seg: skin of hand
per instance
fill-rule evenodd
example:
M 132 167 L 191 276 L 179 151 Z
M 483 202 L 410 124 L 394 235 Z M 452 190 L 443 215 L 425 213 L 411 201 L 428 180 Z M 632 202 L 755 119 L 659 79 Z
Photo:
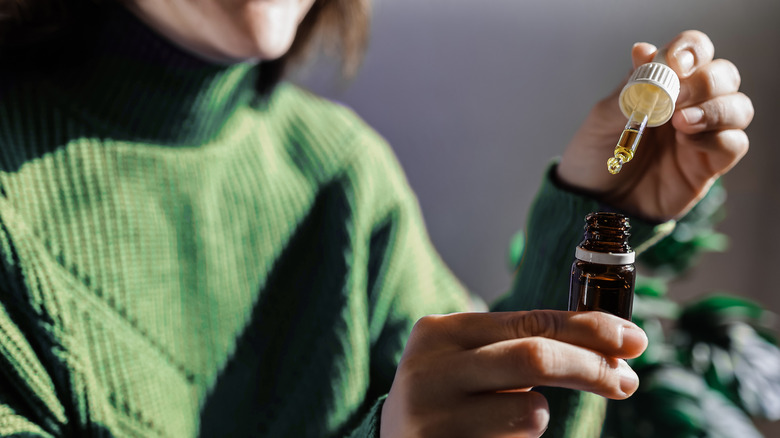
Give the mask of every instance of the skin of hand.
M 627 119 L 619 109 L 618 98 L 622 85 L 594 107 L 564 153 L 557 168 L 558 180 L 570 188 L 583 192 L 624 211 L 646 219 L 662 221 L 681 217 L 703 197 L 715 180 L 735 165 L 747 153 L 749 141 L 744 130 L 752 120 L 754 111 L 751 100 L 738 90 L 741 81 L 738 69 L 730 61 L 714 58 L 714 47 L 709 38 L 699 31 L 684 31 L 667 45 L 667 63 L 679 76 L 682 83 L 673 118 L 664 125 L 646 130 L 633 160 L 625 165 L 617 176 L 607 172 L 606 160 L 610 158 Z M 657 50 L 652 44 L 638 43 L 633 46 L 631 54 L 634 68 L 652 60 Z
M 603 312 L 571 312 L 548 310 L 535 310 L 526 312 L 480 313 L 464 313 L 424 317 L 415 325 L 404 352 L 390 392 L 383 407 L 380 434 L 381 438 L 448 437 L 539 437 L 546 429 L 549 419 L 548 403 L 542 395 L 529 389 L 535 386 L 555 386 L 588 391 L 613 399 L 625 399 L 638 388 L 638 378 L 624 360 L 639 356 L 647 346 L 647 338 L 644 332 L 631 322 Z

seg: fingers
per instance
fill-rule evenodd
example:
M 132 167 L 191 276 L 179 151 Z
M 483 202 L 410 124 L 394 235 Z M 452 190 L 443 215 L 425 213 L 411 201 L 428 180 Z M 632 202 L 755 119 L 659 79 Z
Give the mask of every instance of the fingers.
M 603 312 L 570 312 L 546 310 L 535 310 L 523 312 L 462 313 L 436 317 L 423 318 L 418 324 L 427 325 L 426 330 L 438 332 L 463 349 L 472 349 L 498 342 L 529 337 L 545 337 L 591 349 L 612 356 L 624 358 L 632 358 L 641 354 L 647 346 L 647 338 L 644 332 L 631 322 Z
M 452 428 L 448 433 L 442 434 L 442 429 L 435 430 L 436 434 L 443 436 L 468 436 L 515 437 L 519 436 L 538 437 L 546 430 L 550 415 L 547 401 L 541 394 L 534 392 L 514 392 L 510 393 L 473 394 L 460 408 L 461 412 L 455 412 L 453 416 L 455 420 L 449 422 L 448 426 Z
M 423 317 L 415 326 L 404 351 L 390 391 L 383 407 L 381 429 L 384 436 L 475 436 L 471 431 L 493 430 L 493 436 L 539 436 L 546 426 L 550 415 L 545 400 L 539 395 L 527 391 L 536 386 L 554 386 L 589 391 L 612 399 L 624 399 L 638 388 L 638 378 L 622 358 L 639 355 L 647 345 L 647 338 L 641 330 L 629 321 L 601 312 L 570 312 L 547 310 L 525 312 L 485 313 L 464 313 Z M 442 434 L 442 429 L 453 432 Z
M 754 115 L 754 110 L 751 100 L 745 95 L 740 92 L 727 95 L 715 97 L 703 103 L 682 108 L 674 113 L 672 121 L 675 128 L 685 134 L 695 134 L 710 131 L 715 131 L 733 129 L 745 129 L 750 123 Z
M 708 181 L 727 172 L 747 153 L 749 146 L 749 140 L 747 135 L 742 129 L 730 129 L 719 131 L 712 131 L 691 135 L 680 132 L 676 133 L 676 140 L 682 146 L 676 150 L 678 154 L 689 154 L 691 157 L 681 157 L 680 162 L 684 163 L 690 160 L 698 160 L 704 158 L 706 161 L 705 165 L 699 168 L 700 175 L 695 175 L 698 181 Z
M 406 410 L 411 414 L 409 419 L 401 424 L 389 421 L 394 407 L 386 402 L 382 415 L 382 427 L 381 436 L 468 437 L 540 437 L 547 427 L 550 417 L 549 406 L 543 395 L 535 392 L 508 392 L 504 393 L 474 394 L 468 396 L 451 398 L 438 405 L 439 408 L 445 407 L 446 416 L 421 406 L 409 406 Z M 408 430 L 399 430 L 405 426 L 413 426 Z
M 701 66 L 696 70 L 687 78 L 681 81 L 681 87 L 677 102 L 678 106 L 683 107 L 700 103 L 705 101 L 713 97 L 731 94 L 737 92 L 741 83 L 741 78 L 738 70 L 734 64 L 727 60 L 721 59 L 717 59 L 706 65 Z
M 714 50 L 712 43 L 706 35 L 697 31 L 685 31 L 669 44 L 668 49 L 671 55 L 667 57 L 667 62 L 677 72 L 681 79 L 680 93 L 677 102 L 677 110 L 673 117 L 672 122 L 675 128 L 685 134 L 695 134 L 710 131 L 737 129 L 745 129 L 750 123 L 754 115 L 754 110 L 751 100 L 745 95 L 738 92 L 741 82 L 740 73 L 734 64 L 727 60 L 721 59 L 713 60 Z
M 639 382 L 637 376 L 624 360 L 608 357 L 591 350 L 551 339 L 539 337 L 532 337 L 487 345 L 478 349 L 465 352 L 459 360 L 461 364 L 457 371 L 459 381 L 463 382 L 465 391 L 475 392 L 498 391 L 508 389 L 521 389 L 536 386 L 555 386 L 592 392 L 613 399 L 625 399 L 637 389 Z
M 675 149 L 680 163 L 702 163 L 702 166 L 687 166 L 688 180 L 696 182 L 708 182 L 728 171 L 746 154 L 749 144 L 747 136 L 744 131 L 753 119 L 755 111 L 751 100 L 744 94 L 738 91 L 741 84 L 740 74 L 735 64 L 723 59 L 713 59 L 714 47 L 706 35 L 697 31 L 688 31 L 682 33 L 668 45 L 669 55 L 666 62 L 679 74 L 681 81 L 680 94 L 677 101 L 677 108 L 671 122 L 676 131 L 675 136 L 680 148 Z
M 445 350 L 446 363 L 457 364 L 438 374 L 425 373 L 425 369 L 432 368 L 425 362 L 409 365 L 416 380 L 435 386 L 446 387 L 445 381 L 459 382 L 460 390 L 471 393 L 528 388 L 541 385 L 565 387 L 593 392 L 609 398 L 622 399 L 633 393 L 639 384 L 636 375 L 621 358 L 637 357 L 647 347 L 647 338 L 643 331 L 629 321 L 601 312 L 569 312 L 545 310 L 524 312 L 486 313 L 464 313 L 422 318 L 414 330 L 427 334 L 425 338 L 415 337 L 407 348 L 414 352 L 416 345 L 430 353 L 429 341 L 455 347 Z M 412 370 L 411 366 L 419 366 L 420 370 Z

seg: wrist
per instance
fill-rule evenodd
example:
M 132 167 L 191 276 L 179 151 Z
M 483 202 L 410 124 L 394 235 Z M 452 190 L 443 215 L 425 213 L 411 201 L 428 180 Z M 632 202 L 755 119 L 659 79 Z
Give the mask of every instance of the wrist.
M 599 191 L 579 185 L 574 182 L 563 173 L 561 171 L 562 166 L 561 161 L 557 161 L 549 168 L 548 178 L 555 187 L 559 189 L 573 194 L 586 197 L 598 201 L 602 198 L 603 193 Z
M 608 196 L 604 191 L 597 191 L 573 184 L 569 182 L 563 177 L 559 171 L 560 167 L 560 162 L 556 162 L 549 169 L 548 177 L 553 186 L 560 190 L 579 196 L 591 199 L 597 203 L 599 211 L 619 213 L 626 215 L 632 218 L 641 220 L 646 223 L 652 226 L 658 225 L 667 222 L 665 221 L 646 217 L 640 213 L 631 210 L 614 204 L 607 200 Z

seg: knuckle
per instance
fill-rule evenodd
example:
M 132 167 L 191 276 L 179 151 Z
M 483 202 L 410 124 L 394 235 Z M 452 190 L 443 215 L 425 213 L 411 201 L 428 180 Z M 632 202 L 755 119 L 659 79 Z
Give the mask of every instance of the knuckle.
M 624 322 L 619 318 L 604 312 L 593 311 L 579 315 L 578 325 L 579 329 L 595 342 L 601 346 L 607 348 L 620 348 L 618 341 L 621 337 L 620 332 Z
M 702 89 L 706 96 L 713 96 L 717 92 L 719 84 L 719 78 L 717 73 L 717 69 L 713 68 L 707 68 L 702 82 Z
M 707 136 L 703 136 L 704 141 L 708 143 L 706 147 L 714 153 L 711 157 L 711 162 L 710 166 L 711 170 L 715 176 L 721 175 L 730 169 L 747 153 L 749 145 L 748 137 L 744 131 L 737 129 L 731 129 L 718 132 L 714 137 Z
M 407 345 L 407 349 L 420 347 L 425 348 L 437 339 L 439 339 L 446 334 L 446 315 L 428 315 L 420 318 L 414 325 Z
M 409 357 L 404 360 L 399 368 L 401 372 L 400 374 L 407 383 L 411 384 L 412 387 L 418 387 L 431 381 L 431 377 L 435 377 L 431 370 L 430 362 L 427 357 L 416 355 L 418 356 Z
M 691 77 L 696 100 L 701 101 L 705 101 L 713 97 L 730 94 L 736 92 L 739 88 L 741 84 L 741 77 L 737 68 L 734 64 L 726 60 L 720 59 L 698 70 L 698 72 Z
M 585 327 L 589 332 L 593 338 L 612 340 L 617 338 L 618 327 L 616 327 L 616 323 L 608 314 L 601 312 L 592 312 L 587 315 L 590 318 L 585 319 Z
M 682 36 L 685 38 L 693 41 L 698 40 L 709 40 L 709 38 L 704 32 L 694 29 L 690 29 L 682 32 Z
M 749 148 L 749 139 L 746 133 L 740 130 L 731 130 L 724 141 L 726 144 L 725 148 L 729 154 L 732 161 L 733 162 L 739 159 L 746 154 Z
M 742 93 L 737 94 L 744 102 L 745 111 L 743 113 L 744 121 L 743 119 L 741 128 L 746 128 L 752 121 L 755 114 L 755 110 L 751 99 L 746 95 Z
M 689 42 L 695 49 L 701 55 L 706 56 L 714 52 L 714 46 L 711 40 L 707 34 L 698 30 L 688 30 L 681 33 L 684 40 Z
M 705 110 L 705 114 L 708 126 L 716 128 L 722 125 L 724 122 L 729 120 L 730 105 L 723 99 L 716 99 L 711 101 Z
M 733 89 L 736 90 L 740 87 L 741 83 L 741 75 L 736 65 L 730 61 L 725 59 L 720 61 L 725 64 L 725 68 L 728 70 L 728 74 L 731 79 L 732 83 Z
M 432 324 L 430 316 L 423 316 L 415 323 L 413 327 L 412 332 L 413 333 L 427 332 Z
M 519 319 L 515 328 L 518 333 L 518 337 L 541 336 L 551 338 L 555 338 L 560 331 L 560 322 L 553 312 L 544 310 L 531 310 L 522 314 Z
M 554 350 L 544 338 L 533 337 L 527 339 L 522 350 L 517 351 L 515 360 L 520 368 L 533 374 L 538 378 L 544 380 L 549 374 L 550 370 L 555 369 L 556 359 L 556 355 Z
M 720 94 L 720 89 L 724 88 L 722 82 L 721 74 L 718 73 L 718 68 L 708 65 L 697 70 L 689 77 L 682 80 L 681 87 L 686 87 L 690 90 L 688 100 L 692 103 L 698 103 L 705 102 Z
M 740 151 L 740 157 L 746 154 L 749 149 L 749 139 L 747 135 L 742 130 L 741 140 L 743 140 L 739 143 Z
M 429 405 L 446 392 L 441 388 L 447 388 L 446 379 L 436 362 L 438 358 L 431 358 L 420 355 L 416 355 L 412 357 L 405 357 L 401 362 L 394 378 L 393 387 L 396 392 L 403 393 L 410 406 L 418 405 L 423 406 Z
M 733 92 L 739 89 L 741 82 L 741 76 L 737 67 L 731 61 L 724 59 L 717 59 L 714 60 L 710 69 L 710 73 L 713 77 L 712 81 L 723 94 Z
M 693 53 L 695 60 L 695 65 L 700 66 L 705 65 L 712 60 L 714 53 L 714 47 L 709 37 L 703 32 L 696 30 L 688 30 L 682 32 L 675 38 L 671 42 L 667 47 L 670 53 L 674 53 L 683 50 L 689 50 Z
M 428 332 L 435 331 L 439 330 L 444 324 L 444 316 L 440 315 L 427 315 L 420 318 L 415 324 L 413 330 L 416 331 Z

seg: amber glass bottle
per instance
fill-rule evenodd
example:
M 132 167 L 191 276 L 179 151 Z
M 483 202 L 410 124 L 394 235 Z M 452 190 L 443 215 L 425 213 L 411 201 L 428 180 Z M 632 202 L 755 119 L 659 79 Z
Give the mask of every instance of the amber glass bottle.
M 607 312 L 629 320 L 631 316 L 635 278 L 635 268 L 633 264 L 635 256 L 628 243 L 630 225 L 627 218 L 621 214 L 600 212 L 587 214 L 584 239 L 575 249 L 575 259 L 571 271 L 569 302 L 569 310 L 584 311 L 595 310 Z

